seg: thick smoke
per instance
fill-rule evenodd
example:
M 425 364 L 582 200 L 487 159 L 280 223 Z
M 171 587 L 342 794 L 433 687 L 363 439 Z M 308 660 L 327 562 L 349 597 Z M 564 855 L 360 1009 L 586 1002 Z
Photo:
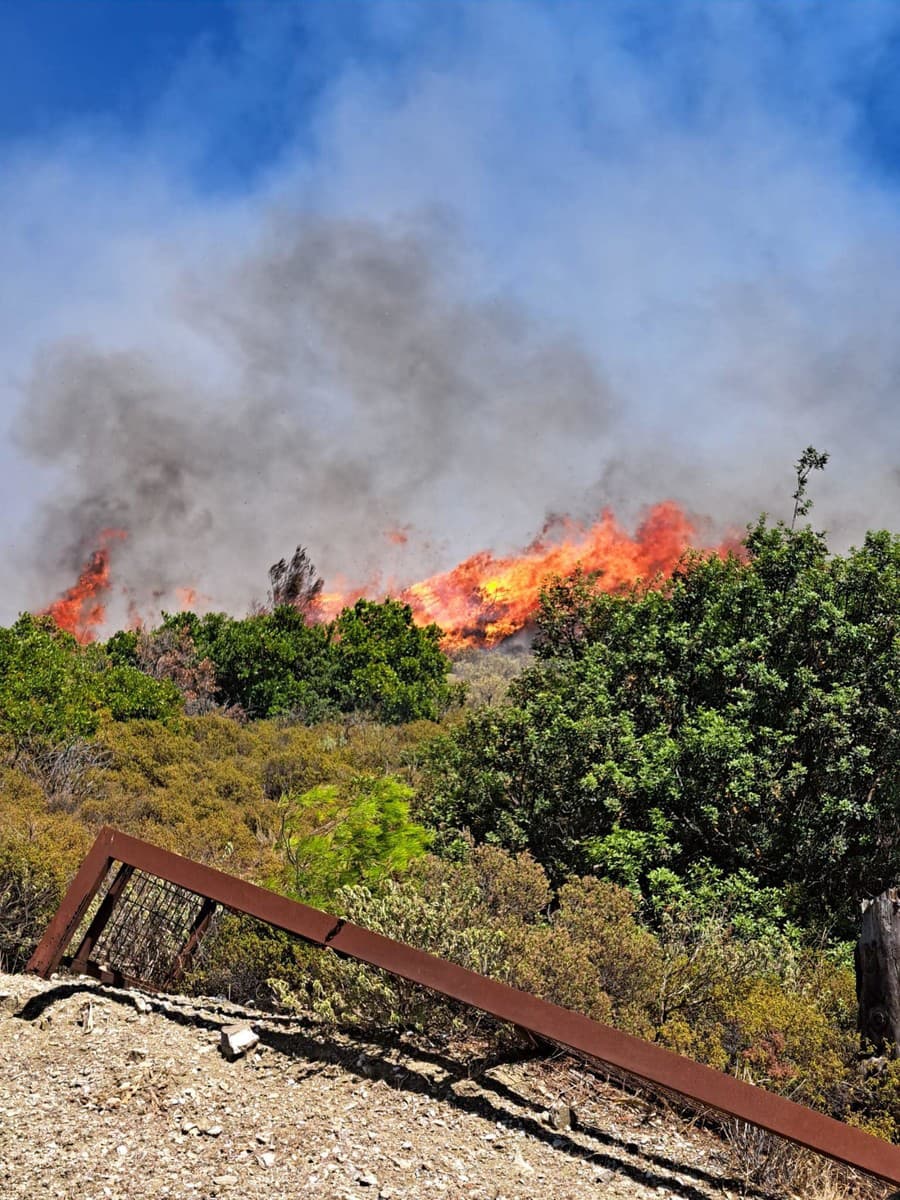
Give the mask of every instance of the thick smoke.
M 124 528 L 129 537 L 114 547 L 114 577 L 131 588 L 140 606 L 171 600 L 177 586 L 191 585 L 221 605 L 241 610 L 264 590 L 267 565 L 302 539 L 326 579 L 343 570 L 364 580 L 390 558 L 390 531 L 413 520 L 457 540 L 464 551 L 507 528 L 526 529 L 534 519 L 534 497 L 558 496 L 571 444 L 592 444 L 602 461 L 613 413 L 608 390 L 584 352 L 572 342 L 543 338 L 524 314 L 507 303 L 454 299 L 453 248 L 436 227 L 382 229 L 367 223 L 281 215 L 270 224 L 254 251 L 235 261 L 195 270 L 181 279 L 171 298 L 174 315 L 193 340 L 193 351 L 177 362 L 142 349 L 109 351 L 69 341 L 41 352 L 17 433 L 28 454 L 63 469 L 65 483 L 40 516 L 45 588 L 72 575 L 105 527 Z M 409 546 L 405 573 L 430 566 Z M 203 365 L 215 362 L 214 380 Z
M 900 488 L 897 398 L 900 381 L 900 226 L 892 116 L 896 74 L 889 50 L 900 34 L 897 5 L 857 6 L 628 2 L 593 5 L 461 4 L 439 21 L 432 5 L 370 3 L 342 16 L 343 5 L 238 5 L 233 47 L 194 46 L 134 138 L 90 126 L 19 148 L 0 169 L 0 253 L 10 286 L 0 289 L 0 327 L 11 332 L 0 352 L 0 496 L 13 565 L 0 598 L 0 622 L 43 604 L 72 582 L 103 528 L 126 528 L 128 539 L 110 541 L 113 573 L 151 616 L 183 585 L 236 612 L 265 597 L 268 567 L 302 544 L 327 582 L 409 581 L 488 547 L 500 555 L 526 545 L 553 511 L 591 520 L 609 504 L 632 529 L 647 505 L 670 497 L 692 512 L 710 541 L 766 511 L 789 517 L 793 463 L 808 443 L 832 454 L 827 471 L 813 481 L 814 519 L 841 549 L 873 526 L 896 526 Z M 3 424 L 17 410 L 14 450 Z

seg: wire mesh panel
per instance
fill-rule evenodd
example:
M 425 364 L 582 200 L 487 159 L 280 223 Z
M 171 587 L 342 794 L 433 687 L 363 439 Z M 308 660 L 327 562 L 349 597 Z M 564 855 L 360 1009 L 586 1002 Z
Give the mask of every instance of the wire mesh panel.
M 109 919 L 91 949 L 90 959 L 97 965 L 161 988 L 171 980 L 183 951 L 194 939 L 204 908 L 204 898 L 179 886 L 136 869 L 126 883 Z M 103 893 L 97 899 L 102 904 Z

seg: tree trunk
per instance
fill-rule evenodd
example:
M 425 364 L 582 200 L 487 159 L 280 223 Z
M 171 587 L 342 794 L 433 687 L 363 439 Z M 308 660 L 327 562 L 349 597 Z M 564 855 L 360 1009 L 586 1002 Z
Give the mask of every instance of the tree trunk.
M 856 988 L 859 1008 L 858 1023 L 863 1051 L 893 1058 L 900 1057 L 900 888 L 891 888 L 866 904 L 863 910 L 860 937 L 855 950 Z

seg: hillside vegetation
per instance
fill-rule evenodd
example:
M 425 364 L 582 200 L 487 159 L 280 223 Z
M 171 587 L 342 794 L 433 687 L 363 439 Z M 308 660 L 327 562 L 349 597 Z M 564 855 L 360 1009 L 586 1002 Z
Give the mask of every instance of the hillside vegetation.
M 511 682 L 486 659 L 451 670 L 436 627 L 418 629 L 402 604 L 361 601 L 328 625 L 313 625 L 291 604 L 245 618 L 177 614 L 153 631 L 116 634 L 107 644 L 83 647 L 42 619 L 25 616 L 0 634 L 0 952 L 7 969 L 22 966 L 98 826 L 104 822 L 351 918 L 897 1139 L 900 1135 L 900 1072 L 894 1062 L 865 1077 L 859 1067 L 851 948 L 859 902 L 900 877 L 900 538 L 876 531 L 846 555 L 830 554 L 823 534 L 761 519 L 749 530 L 741 553 L 727 558 L 687 555 L 671 579 L 612 595 L 584 574 L 549 582 L 537 617 L 534 654 Z M 477 1035 L 495 1043 L 515 1036 L 367 968 L 310 951 L 250 921 L 224 920 L 199 969 L 195 986 L 316 1009 L 328 1017 Z

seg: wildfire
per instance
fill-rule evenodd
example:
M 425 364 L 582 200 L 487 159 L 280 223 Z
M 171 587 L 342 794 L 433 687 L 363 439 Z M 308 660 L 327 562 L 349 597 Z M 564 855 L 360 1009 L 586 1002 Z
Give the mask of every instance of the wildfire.
M 403 526 L 385 530 L 384 535 L 391 544 L 401 546 L 408 543 L 410 536 L 410 526 Z
M 410 605 L 417 624 L 437 623 L 445 632 L 444 648 L 452 650 L 470 646 L 492 647 L 523 629 L 532 619 L 548 576 L 569 576 L 577 568 L 596 574 L 599 586 L 609 592 L 670 575 L 685 551 L 696 544 L 696 528 L 673 500 L 655 504 L 632 537 L 607 509 L 592 526 L 564 517 L 552 518 L 533 542 L 519 555 L 501 557 L 486 550 L 473 555 L 451 570 L 403 587 L 382 587 L 375 583 L 354 586 L 341 580 L 334 591 L 318 593 L 309 611 L 314 620 L 328 620 L 363 596 L 374 597 L 388 593 Z M 105 599 L 110 588 L 109 544 L 127 536 L 124 530 L 106 529 L 99 535 L 99 543 L 74 585 L 43 611 L 82 642 L 93 641 L 106 619 Z M 190 586 L 175 590 L 180 609 L 206 608 L 212 601 Z M 402 546 L 408 539 L 408 526 L 387 532 L 391 543 Z M 134 627 L 142 626 L 136 598 L 125 588 Z M 728 541 L 713 552 L 722 554 L 737 547 Z
M 184 586 L 175 588 L 175 593 L 178 604 L 179 611 L 192 611 L 203 601 L 208 598 L 202 596 L 196 588 L 188 586 Z
M 609 509 L 590 527 L 566 517 L 553 519 L 521 556 L 498 557 L 489 551 L 478 552 L 448 572 L 438 574 L 397 591 L 397 598 L 410 605 L 417 623 L 438 623 L 445 631 L 444 647 L 493 646 L 523 629 L 538 607 L 541 589 L 549 575 L 568 576 L 578 567 L 598 574 L 599 587 L 613 592 L 636 582 L 670 574 L 685 551 L 694 544 L 696 530 L 684 512 L 671 500 L 654 505 L 634 536 L 627 535 Z M 322 595 L 320 613 L 326 619 L 374 588 L 351 588 Z M 727 545 L 716 551 L 724 554 Z
M 78 576 L 77 582 L 39 614 L 51 616 L 62 630 L 72 634 L 82 643 L 92 642 L 107 618 L 104 600 L 110 586 L 110 544 L 127 536 L 123 529 L 105 529 L 100 532 L 98 546 L 92 553 Z

